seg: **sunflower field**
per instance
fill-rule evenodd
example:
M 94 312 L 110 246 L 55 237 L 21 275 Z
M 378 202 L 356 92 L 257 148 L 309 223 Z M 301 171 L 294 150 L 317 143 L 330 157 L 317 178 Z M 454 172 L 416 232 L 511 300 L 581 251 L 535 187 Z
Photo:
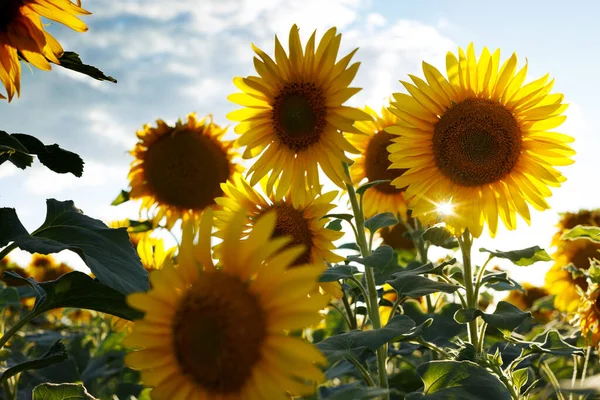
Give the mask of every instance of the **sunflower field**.
M 78 209 L 75 201 L 46 200 L 45 221 L 35 230 L 27 230 L 19 218 L 19 204 L 0 209 L 0 398 L 7 400 L 188 400 L 344 400 L 349 399 L 421 400 L 600 399 L 600 210 L 562 212 L 551 242 L 528 248 L 507 249 L 499 239 L 492 249 L 478 245 L 481 236 L 536 223 L 531 212 L 549 210 L 548 198 L 561 188 L 575 153 L 569 132 L 559 132 L 567 107 L 563 94 L 554 92 L 551 75 L 528 77 L 528 64 L 492 48 L 476 49 L 473 43 L 448 51 L 444 68 L 437 69 L 424 58 L 419 76 L 398 71 L 399 85 L 390 88 L 384 108 L 346 105 L 361 89 L 351 85 L 360 67 L 360 51 L 342 52 L 342 33 L 334 27 L 322 32 L 308 32 L 293 24 L 286 38 L 276 36 L 269 49 L 252 45 L 254 75 L 233 77 L 236 93 L 220 93 L 234 105 L 226 120 L 216 121 L 209 110 L 184 110 L 176 123 L 159 119 L 138 127 L 129 171 L 123 171 L 129 182 L 111 204 L 136 203 L 140 212 L 123 220 L 103 221 Z M 33 93 L 21 80 L 22 68 L 54 71 L 63 67 L 108 86 L 118 81 L 64 48 L 46 29 L 48 20 L 83 33 L 91 13 L 80 0 L 0 0 L 0 115 Z M 37 162 L 57 174 L 83 175 L 83 158 L 58 143 L 44 143 L 33 135 L 0 130 L 0 161 L 24 170 Z M 552 262 L 543 286 L 532 285 L 510 271 L 535 268 L 537 262 Z M 77 254 L 90 270 L 76 269 L 52 255 L 67 250 Z M 10 253 L 17 249 L 33 255 L 28 265 L 18 262 Z M 11 188 L 2 184 L 0 196 Z

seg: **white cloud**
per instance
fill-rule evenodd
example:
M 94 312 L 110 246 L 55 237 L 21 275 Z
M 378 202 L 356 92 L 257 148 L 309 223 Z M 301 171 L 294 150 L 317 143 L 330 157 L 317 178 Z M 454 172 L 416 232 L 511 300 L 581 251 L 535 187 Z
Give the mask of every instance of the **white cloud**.
M 136 136 L 132 133 L 136 130 L 128 129 L 116 120 L 117 116 L 115 113 L 111 113 L 101 108 L 92 108 L 86 112 L 86 118 L 89 124 L 87 129 L 92 133 L 106 139 L 111 142 L 120 145 L 125 149 L 128 149 L 133 147 L 137 140 Z
M 0 165 L 0 179 L 5 178 L 7 178 L 14 175 L 18 172 L 18 168 L 11 163 L 7 161 Z

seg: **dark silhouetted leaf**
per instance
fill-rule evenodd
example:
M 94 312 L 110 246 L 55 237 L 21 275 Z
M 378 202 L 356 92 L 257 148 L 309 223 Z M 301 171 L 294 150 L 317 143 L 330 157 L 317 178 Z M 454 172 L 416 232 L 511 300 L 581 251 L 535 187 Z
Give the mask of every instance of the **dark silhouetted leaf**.
M 356 191 L 357 194 L 361 196 L 365 193 L 368 189 L 378 185 L 392 182 L 389 180 L 375 180 L 377 181 L 372 181 L 365 184 L 359 187 Z
M 353 266 L 347 265 L 340 265 L 332 267 L 325 270 L 318 280 L 321 282 L 330 282 L 337 281 L 341 279 L 345 279 L 350 277 L 359 272 L 357 268 Z
M 70 173 L 77 177 L 81 177 L 83 172 L 84 162 L 78 154 L 60 148 L 58 144 L 46 145 L 36 138 L 30 135 L 16 133 L 11 135 L 19 140 L 27 149 L 30 154 L 36 155 L 41 163 L 51 170 L 58 173 Z
M 31 370 L 41 369 L 53 364 L 61 362 L 67 359 L 68 355 L 64 346 L 60 341 L 56 341 L 46 353 L 37 359 L 27 361 L 13 366 L 5 370 L 0 377 L 0 383 L 4 383 L 11 377 L 24 371 Z
M 335 219 L 339 219 L 344 220 L 350 222 L 355 217 L 351 214 L 328 214 L 322 217 L 321 218 L 321 219 L 328 218 Z
M 110 76 L 105 75 L 104 73 L 97 68 L 89 65 L 84 64 L 77 53 L 68 51 L 65 51 L 59 59 L 60 63 L 59 66 L 78 72 L 93 78 L 100 81 L 108 81 L 113 83 L 117 83 L 117 80 Z

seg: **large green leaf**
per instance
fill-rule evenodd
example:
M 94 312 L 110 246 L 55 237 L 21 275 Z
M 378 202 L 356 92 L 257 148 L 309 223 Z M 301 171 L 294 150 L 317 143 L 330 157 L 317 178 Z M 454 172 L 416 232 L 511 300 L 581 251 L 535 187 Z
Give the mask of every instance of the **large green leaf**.
M 575 355 L 584 356 L 584 350 L 581 348 L 575 347 L 564 341 L 558 331 L 554 330 L 550 330 L 537 336 L 533 342 L 527 342 L 531 351 L 541 353 L 548 353 L 556 355 L 565 356 Z
M 360 353 L 366 349 L 374 351 L 386 343 L 413 339 L 421 335 L 423 329 L 431 324 L 431 320 L 427 320 L 420 325 L 416 325 L 414 321 L 405 315 L 397 315 L 384 327 L 379 329 L 368 331 L 362 331 L 356 330 L 332 336 L 318 343 L 317 346 L 327 357 L 332 362 L 351 355 L 355 355 Z
M 565 232 L 561 237 L 562 240 L 569 240 L 586 239 L 600 244 L 600 227 L 592 226 L 587 226 L 577 225 L 577 226 Z
M 369 189 L 378 185 L 386 183 L 390 183 L 390 180 L 376 180 L 374 181 L 368 182 L 361 186 L 356 190 L 356 193 L 361 196 Z
M 552 261 L 552 259 L 546 252 L 538 246 L 512 251 L 492 251 L 484 248 L 480 248 L 480 252 L 486 252 L 498 258 L 508 259 L 518 266 L 528 266 L 540 261 Z
M 448 249 L 454 249 L 459 246 L 458 242 L 452 233 L 446 229 L 442 227 L 435 227 L 435 226 L 427 229 L 422 235 L 423 239 L 428 241 L 433 245 Z
M 63 174 L 70 173 L 78 177 L 82 177 L 84 162 L 78 154 L 60 148 L 58 144 L 46 145 L 36 138 L 30 135 L 16 133 L 11 135 L 27 148 L 29 154 L 36 155 L 39 161 L 46 167 L 55 172 Z
M 435 281 L 419 275 L 406 274 L 398 276 L 396 273 L 396 278 L 386 282 L 395 289 L 399 296 L 415 297 L 419 297 L 438 292 L 452 293 L 459 289 L 459 286 L 442 282 Z
M 480 310 L 472 309 L 461 309 L 456 312 L 455 316 L 455 320 L 460 323 L 465 324 L 479 317 L 480 317 L 490 326 L 502 330 L 512 331 L 528 318 L 531 318 L 531 312 L 524 312 L 517 307 L 505 301 L 500 301 L 497 306 L 493 314 L 486 314 Z
M 13 366 L 4 370 L 0 376 L 0 384 L 6 382 L 11 377 L 24 371 L 41 369 L 53 364 L 61 362 L 67 359 L 68 355 L 63 344 L 60 341 L 56 341 L 46 353 L 39 358 L 33 360 L 29 360 Z
M 475 363 L 468 361 L 433 361 L 419 365 L 417 371 L 424 383 L 423 393 L 412 393 L 406 396 L 406 400 L 415 400 L 419 399 L 430 400 L 511 400 L 511 394 L 499 379 Z
M 364 226 L 373 234 L 378 230 L 383 228 L 392 226 L 396 225 L 399 221 L 395 217 L 393 213 L 387 212 L 386 213 L 378 214 L 365 221 Z
M 349 256 L 348 260 L 357 262 L 366 266 L 376 269 L 383 268 L 387 266 L 393 258 L 394 252 L 393 248 L 387 245 L 382 245 L 372 252 L 372 254 L 368 256 L 363 258 L 358 256 Z
M 330 282 L 337 281 L 341 279 L 345 279 L 350 277 L 359 272 L 357 268 L 353 266 L 347 265 L 340 265 L 332 267 L 325 270 L 318 280 L 321 282 Z
M 36 314 L 40 314 L 53 309 L 67 307 L 88 309 L 110 314 L 129 320 L 140 319 L 144 314 L 128 306 L 126 300 L 126 296 L 122 293 L 109 287 L 79 271 L 74 271 L 64 275 L 53 281 L 38 283 L 31 278 L 24 278 L 15 273 L 9 272 L 3 273 L 14 279 L 23 280 L 33 287 L 37 294 L 37 300 L 32 312 Z
M 34 388 L 32 394 L 32 400 L 98 400 L 88 393 L 84 386 L 80 384 L 70 383 L 55 384 L 51 383 L 44 383 Z
M 148 273 L 144 270 L 125 229 L 110 229 L 101 221 L 88 217 L 75 207 L 72 201 L 61 202 L 50 198 L 47 202 L 47 213 L 44 224 L 30 235 L 20 222 L 14 209 L 8 208 L 0 208 L 0 225 L 2 229 L 0 233 L 0 246 L 4 246 L 12 241 L 20 248 L 29 252 L 47 254 L 70 250 L 78 254 L 91 270 L 99 281 L 123 293 L 149 290 Z
M 72 70 L 83 74 L 93 78 L 100 81 L 108 81 L 113 83 L 117 83 L 117 80 L 110 76 L 106 75 L 96 67 L 84 64 L 77 53 L 69 51 L 65 51 L 59 59 L 60 64 L 57 64 L 64 68 Z

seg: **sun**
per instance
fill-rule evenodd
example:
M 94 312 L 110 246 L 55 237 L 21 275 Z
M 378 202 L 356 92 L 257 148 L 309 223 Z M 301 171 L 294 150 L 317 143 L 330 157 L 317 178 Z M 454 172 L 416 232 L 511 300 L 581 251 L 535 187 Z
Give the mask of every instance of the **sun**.
M 244 158 L 260 157 L 248 171 L 252 187 L 268 174 L 267 195 L 271 194 L 274 188 L 283 195 L 290 193 L 295 206 L 320 193 L 319 166 L 332 182 L 343 189 L 350 181 L 343 168 L 343 163 L 352 164 L 345 152 L 357 152 L 339 131 L 360 133 L 352 126 L 356 120 L 371 120 L 369 115 L 357 109 L 342 105 L 361 89 L 349 87 L 358 70 L 359 63 L 349 64 L 356 50 L 336 62 L 342 36 L 333 27 L 326 32 L 320 42 L 315 42 L 316 31 L 312 34 L 305 47 L 301 45 L 298 26 L 294 25 L 291 29 L 289 37 L 289 54 L 285 52 L 277 36 L 275 40 L 275 60 L 256 47 L 252 46 L 258 57 L 254 57 L 254 64 L 259 75 L 233 79 L 234 83 L 243 92 L 230 95 L 230 101 L 245 107 L 229 114 L 228 118 L 239 123 L 234 130 L 240 135 L 239 144 L 246 147 Z
M 550 187 L 559 187 L 567 179 L 555 168 L 571 164 L 575 151 L 568 145 L 574 138 L 554 131 L 567 118 L 563 114 L 567 107 L 562 94 L 550 94 L 554 81 L 548 81 L 548 75 L 526 84 L 527 64 L 518 71 L 515 53 L 500 67 L 500 49 L 492 53 L 486 48 L 476 57 L 473 44 L 469 44 L 466 54 L 460 47 L 457 56 L 449 52 L 446 59 L 447 79 L 432 65 L 422 63 L 426 80 L 410 75 L 413 83 L 402 82 L 409 94 L 395 93 L 390 111 L 398 117 L 398 124 L 385 130 L 397 136 L 388 148 L 392 168 L 405 171 L 391 183 L 398 188 L 405 188 L 405 197 L 414 216 L 429 224 L 443 222 L 458 235 L 467 229 L 476 237 L 480 236 L 486 223 L 491 237 L 496 234 L 499 218 L 509 230 L 516 229 L 517 213 L 529 224 L 531 219 L 529 206 L 541 211 L 549 208 L 546 198 L 552 195 Z M 452 213 L 439 214 L 439 205 L 447 203 L 451 198 L 453 205 Z

